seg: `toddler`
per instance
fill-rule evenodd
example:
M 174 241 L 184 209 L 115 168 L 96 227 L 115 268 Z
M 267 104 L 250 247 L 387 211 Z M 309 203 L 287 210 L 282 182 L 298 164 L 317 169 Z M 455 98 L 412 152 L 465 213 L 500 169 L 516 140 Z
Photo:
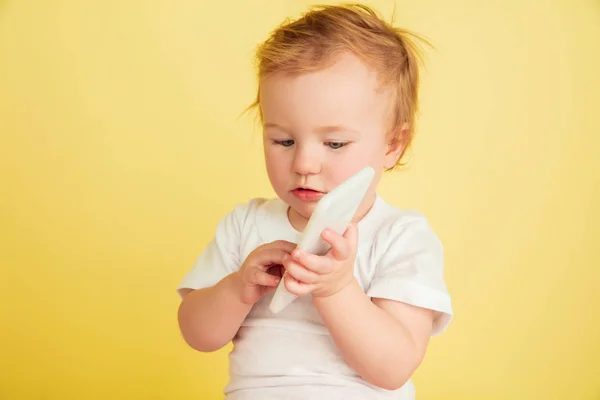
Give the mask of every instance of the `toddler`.
M 399 165 L 413 138 L 419 81 L 417 37 L 383 21 L 368 6 L 353 5 L 315 7 L 297 20 L 280 25 L 257 50 L 259 83 L 255 103 L 263 128 L 264 155 L 268 177 L 277 197 L 270 199 L 256 198 L 237 206 L 219 221 L 214 237 L 177 288 L 182 300 L 177 316 L 183 338 L 193 348 L 203 352 L 214 351 L 233 341 L 226 394 L 227 400 L 308 399 L 415 399 L 411 377 L 424 358 L 430 337 L 444 331 L 452 317 L 451 301 L 443 278 L 443 247 L 421 213 L 400 210 L 386 202 L 376 191 L 382 173 Z M 375 168 L 376 175 L 350 226 L 342 236 L 327 230 L 322 235 L 332 248 L 325 256 L 308 255 L 294 248 L 319 199 L 366 165 Z M 275 289 L 282 278 L 287 289 L 299 298 L 275 315 L 268 308 Z

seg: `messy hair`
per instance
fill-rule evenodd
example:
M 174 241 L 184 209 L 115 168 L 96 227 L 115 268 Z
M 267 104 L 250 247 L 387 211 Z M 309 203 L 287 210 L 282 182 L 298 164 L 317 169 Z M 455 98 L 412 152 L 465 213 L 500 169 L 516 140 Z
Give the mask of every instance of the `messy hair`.
M 393 104 L 393 113 L 389 133 L 392 133 L 392 140 L 403 148 L 396 164 L 401 165 L 403 156 L 410 145 L 414 136 L 415 118 L 418 107 L 419 65 L 421 58 L 421 49 L 416 42 L 420 41 L 429 44 L 426 40 L 407 30 L 395 27 L 390 23 L 385 22 L 373 9 L 361 4 L 315 6 L 296 20 L 286 20 L 272 32 L 266 41 L 260 44 L 256 52 L 256 61 L 259 84 L 255 101 L 247 109 L 258 109 L 258 116 L 262 121 L 262 111 L 260 107 L 260 81 L 275 73 L 301 74 L 321 70 L 333 64 L 341 53 L 350 51 L 368 66 L 377 72 L 380 86 L 390 91 Z

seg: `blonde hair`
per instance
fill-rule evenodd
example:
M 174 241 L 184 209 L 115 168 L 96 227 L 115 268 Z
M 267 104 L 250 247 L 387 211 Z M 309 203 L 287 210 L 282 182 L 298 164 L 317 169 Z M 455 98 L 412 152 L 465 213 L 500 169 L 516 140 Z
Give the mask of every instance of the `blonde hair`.
M 421 50 L 414 39 L 429 43 L 415 34 L 403 29 L 397 28 L 381 19 L 373 9 L 361 4 L 346 4 L 333 6 L 315 6 L 295 21 L 287 20 L 274 30 L 265 42 L 260 44 L 256 52 L 256 59 L 259 84 L 255 101 L 247 109 L 258 108 L 260 120 L 263 112 L 260 108 L 260 81 L 272 74 L 281 72 L 293 74 L 299 74 L 321 70 L 334 63 L 340 54 L 350 51 L 378 73 L 380 85 L 386 88 L 393 88 L 394 114 L 392 128 L 388 133 L 393 133 L 392 141 L 399 142 L 402 149 L 396 165 L 402 165 L 401 161 L 414 136 L 415 119 L 418 106 L 419 69 L 418 64 L 421 59 Z M 406 127 L 403 136 L 399 137 L 402 127 Z

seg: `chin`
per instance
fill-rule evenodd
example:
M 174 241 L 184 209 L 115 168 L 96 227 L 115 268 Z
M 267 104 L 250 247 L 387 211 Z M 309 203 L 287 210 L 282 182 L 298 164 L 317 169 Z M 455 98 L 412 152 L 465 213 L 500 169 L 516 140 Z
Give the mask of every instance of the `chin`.
M 304 205 L 298 209 L 297 210 L 298 213 L 302 216 L 308 220 L 312 215 L 316 207 L 317 203 L 313 203 L 313 204 Z
M 294 210 L 294 211 L 306 220 L 309 220 L 317 205 L 317 202 L 304 202 L 299 200 L 295 198 L 292 198 L 285 202 Z

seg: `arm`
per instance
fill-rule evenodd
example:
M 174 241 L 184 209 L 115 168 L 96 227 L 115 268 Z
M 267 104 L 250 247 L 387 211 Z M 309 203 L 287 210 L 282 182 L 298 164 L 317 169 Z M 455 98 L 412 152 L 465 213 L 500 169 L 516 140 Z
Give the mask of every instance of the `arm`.
M 391 300 L 381 299 L 370 300 L 355 280 L 349 285 L 329 297 L 314 297 L 313 301 L 324 322 L 347 363 L 367 382 L 389 390 L 397 389 L 406 383 L 423 359 L 432 329 L 433 311 Z
M 197 290 L 186 289 L 182 291 L 183 298 L 178 310 L 178 320 L 181 332 L 185 341 L 193 348 L 199 351 L 208 352 L 214 351 L 223 347 L 234 337 L 243 321 L 251 309 L 252 305 L 243 302 L 240 293 L 242 293 L 241 280 L 236 277 L 237 272 L 227 276 L 215 285 L 211 287 Z
M 181 291 L 183 298 L 178 311 L 178 319 L 181 332 L 186 342 L 194 349 L 205 352 L 215 351 L 226 345 L 236 334 L 254 304 L 265 294 L 275 289 L 280 280 L 280 276 L 271 272 L 274 265 L 280 265 L 284 256 L 290 253 L 297 245 L 284 241 L 276 241 L 259 246 L 250 253 L 239 270 L 226 276 L 213 286 L 197 290 L 185 289 Z
M 343 237 L 332 231 L 324 230 L 323 237 L 332 247 L 329 253 L 324 256 L 305 253 L 297 249 L 292 252 L 291 257 L 284 258 L 286 288 L 291 292 L 298 295 L 312 294 L 313 302 L 346 362 L 365 380 L 374 385 L 390 390 L 398 388 L 405 384 L 422 361 L 434 326 L 434 311 L 428 308 L 421 308 L 398 301 L 385 299 L 385 291 L 380 289 L 374 291 L 382 294 L 377 296 L 368 295 L 363 292 L 354 275 L 354 264 L 357 246 L 357 230 L 355 224 L 350 224 Z M 398 270 L 406 276 L 405 270 L 409 256 L 397 257 L 390 253 L 390 259 L 382 261 L 380 275 L 376 280 L 382 282 L 387 278 L 394 280 Z M 428 259 L 436 252 L 417 250 L 404 246 L 405 254 L 412 254 L 409 266 L 420 265 L 437 266 Z M 396 282 L 395 291 L 400 290 Z M 417 240 L 420 247 L 423 241 Z

